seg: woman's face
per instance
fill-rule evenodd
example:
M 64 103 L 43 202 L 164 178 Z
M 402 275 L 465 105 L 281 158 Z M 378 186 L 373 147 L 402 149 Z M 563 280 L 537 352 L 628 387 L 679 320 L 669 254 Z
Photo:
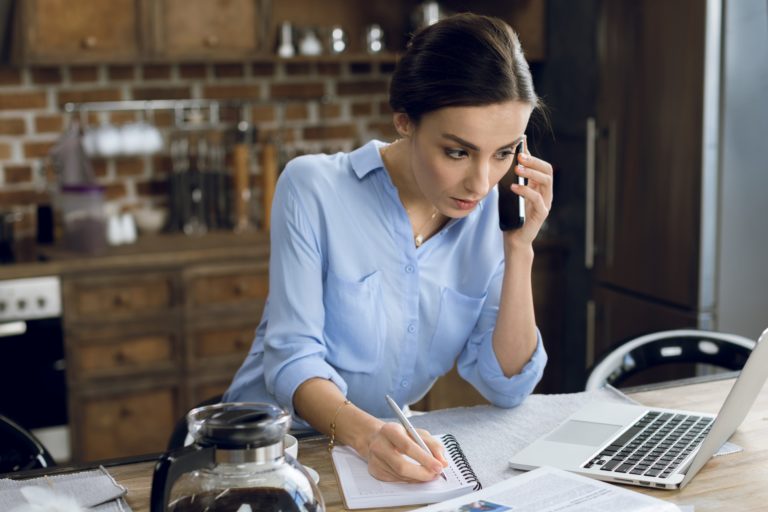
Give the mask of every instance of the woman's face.
M 532 111 L 532 105 L 517 100 L 484 106 L 448 107 L 425 114 L 417 125 L 412 123 L 406 118 L 401 120 L 410 137 L 409 154 L 411 167 L 415 181 L 423 195 L 444 215 L 455 218 L 467 216 L 498 182 L 509 169 L 512 163 L 515 147 L 520 143 Z

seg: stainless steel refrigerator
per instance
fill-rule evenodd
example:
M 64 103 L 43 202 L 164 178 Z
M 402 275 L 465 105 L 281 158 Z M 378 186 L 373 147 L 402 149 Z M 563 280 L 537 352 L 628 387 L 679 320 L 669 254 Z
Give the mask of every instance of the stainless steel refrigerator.
M 587 367 L 616 343 L 647 332 L 682 327 L 697 327 L 741 334 L 755 339 L 768 324 L 768 35 L 768 2 L 764 0 L 609 0 L 602 3 L 598 39 L 600 86 L 596 118 L 587 122 L 586 230 L 585 263 L 591 270 L 592 291 L 587 306 Z

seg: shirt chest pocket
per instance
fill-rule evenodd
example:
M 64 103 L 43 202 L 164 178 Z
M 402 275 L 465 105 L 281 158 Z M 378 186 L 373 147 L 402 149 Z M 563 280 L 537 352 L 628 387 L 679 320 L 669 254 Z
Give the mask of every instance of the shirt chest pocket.
M 325 318 L 324 333 L 327 350 L 327 359 L 335 367 L 352 372 L 370 373 L 378 366 L 384 340 L 386 336 L 386 325 L 382 299 L 381 276 L 378 271 L 364 277 L 358 281 L 347 280 L 330 271 L 327 275 L 324 291 Z
M 432 377 L 438 377 L 449 371 L 468 340 L 477 322 L 487 294 L 478 298 L 465 295 L 450 288 L 443 288 L 435 330 L 430 345 L 430 361 L 429 372 Z

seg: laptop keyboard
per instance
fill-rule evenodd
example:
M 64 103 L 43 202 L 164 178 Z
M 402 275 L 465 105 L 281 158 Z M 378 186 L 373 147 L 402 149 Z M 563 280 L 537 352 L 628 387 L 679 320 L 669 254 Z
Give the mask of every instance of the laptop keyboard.
M 711 428 L 712 418 L 692 415 L 656 412 L 648 412 L 631 427 L 582 467 L 635 475 L 643 475 L 651 477 L 665 477 L 672 473 L 702 441 Z

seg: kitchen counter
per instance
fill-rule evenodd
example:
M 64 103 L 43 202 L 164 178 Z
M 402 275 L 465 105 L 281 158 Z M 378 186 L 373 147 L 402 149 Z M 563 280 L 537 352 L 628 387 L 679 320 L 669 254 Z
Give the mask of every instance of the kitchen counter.
M 214 232 L 201 236 L 188 236 L 181 234 L 146 235 L 140 237 L 136 243 L 106 248 L 103 252 L 93 255 L 69 251 L 59 247 L 40 246 L 38 251 L 43 261 L 0 265 L 0 280 L 69 274 L 98 270 L 133 268 L 140 266 L 151 266 L 176 265 L 201 261 L 224 260 L 234 257 L 246 258 L 253 257 L 254 261 L 266 259 L 269 251 L 268 235 L 263 232 L 236 234 L 229 232 Z

